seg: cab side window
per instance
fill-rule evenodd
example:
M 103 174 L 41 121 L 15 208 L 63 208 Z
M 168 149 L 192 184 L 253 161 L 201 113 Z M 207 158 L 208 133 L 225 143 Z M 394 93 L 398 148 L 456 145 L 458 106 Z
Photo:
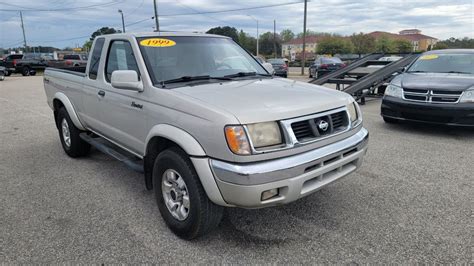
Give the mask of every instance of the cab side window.
M 99 65 L 101 55 L 105 39 L 104 38 L 100 38 L 96 40 L 96 42 L 94 48 L 92 52 L 90 65 L 89 70 L 89 78 L 94 80 L 98 78 L 97 77 Z
M 139 76 L 139 71 L 138 67 L 131 45 L 128 41 L 117 40 L 112 42 L 109 49 L 107 58 L 107 62 L 105 72 L 106 81 L 110 83 L 112 72 L 118 70 L 131 70 L 136 71 Z

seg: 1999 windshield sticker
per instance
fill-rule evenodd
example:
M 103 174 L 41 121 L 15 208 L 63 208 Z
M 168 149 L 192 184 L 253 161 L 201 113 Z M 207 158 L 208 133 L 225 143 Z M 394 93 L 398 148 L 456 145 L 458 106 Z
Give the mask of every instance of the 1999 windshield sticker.
M 140 41 L 140 45 L 142 46 L 155 47 L 168 47 L 176 45 L 176 42 L 172 40 L 161 38 L 149 38 L 151 39 L 147 39 Z
M 431 60 L 436 59 L 440 56 L 433 54 L 429 55 L 425 55 L 420 57 L 420 60 Z

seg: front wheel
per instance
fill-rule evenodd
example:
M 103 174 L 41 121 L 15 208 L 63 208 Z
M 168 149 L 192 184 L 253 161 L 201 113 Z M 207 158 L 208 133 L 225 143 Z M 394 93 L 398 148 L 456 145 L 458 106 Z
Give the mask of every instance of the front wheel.
M 224 209 L 223 207 L 216 205 L 209 200 L 196 172 L 191 162 L 185 152 L 178 148 L 170 148 L 160 153 L 155 160 L 153 171 L 153 186 L 155 191 L 155 195 L 159 210 L 167 226 L 178 236 L 185 239 L 193 239 L 207 233 L 218 226 L 222 218 Z
M 3 81 L 5 78 L 5 74 L 2 72 L 0 72 L 0 81 Z
M 10 76 L 11 74 L 11 72 L 10 71 L 6 71 L 5 74 L 5 76 Z

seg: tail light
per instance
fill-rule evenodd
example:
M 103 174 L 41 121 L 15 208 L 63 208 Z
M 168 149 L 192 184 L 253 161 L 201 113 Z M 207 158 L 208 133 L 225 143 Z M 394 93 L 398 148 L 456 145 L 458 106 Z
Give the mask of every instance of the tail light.
M 288 68 L 289 67 L 285 64 L 284 63 L 283 67 L 286 71 Z
M 13 66 L 15 67 L 17 63 L 17 60 L 15 58 L 13 61 Z
M 346 67 L 346 65 L 347 64 L 343 63 L 341 65 L 342 69 L 344 67 Z
M 328 65 L 326 64 L 322 64 L 320 67 L 320 68 L 325 69 L 329 68 L 328 67 Z
M 66 60 L 65 64 L 68 65 L 72 65 L 72 61 L 68 60 Z

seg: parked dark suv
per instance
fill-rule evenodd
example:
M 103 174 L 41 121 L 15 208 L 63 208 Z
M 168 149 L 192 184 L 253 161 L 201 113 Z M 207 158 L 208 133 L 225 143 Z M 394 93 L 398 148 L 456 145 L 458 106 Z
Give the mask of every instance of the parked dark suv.
M 386 89 L 381 108 L 381 114 L 386 123 L 391 123 L 406 120 L 449 125 L 474 126 L 474 49 L 467 50 L 455 49 L 441 50 L 427 52 L 423 54 L 402 73 L 393 79 Z
M 20 73 L 24 76 L 35 75 L 37 70 L 44 70 L 48 66 L 48 62 L 42 57 L 38 54 L 17 54 L 13 55 L 8 55 L 4 60 L 4 65 L 7 70 L 7 76 L 13 73 Z

